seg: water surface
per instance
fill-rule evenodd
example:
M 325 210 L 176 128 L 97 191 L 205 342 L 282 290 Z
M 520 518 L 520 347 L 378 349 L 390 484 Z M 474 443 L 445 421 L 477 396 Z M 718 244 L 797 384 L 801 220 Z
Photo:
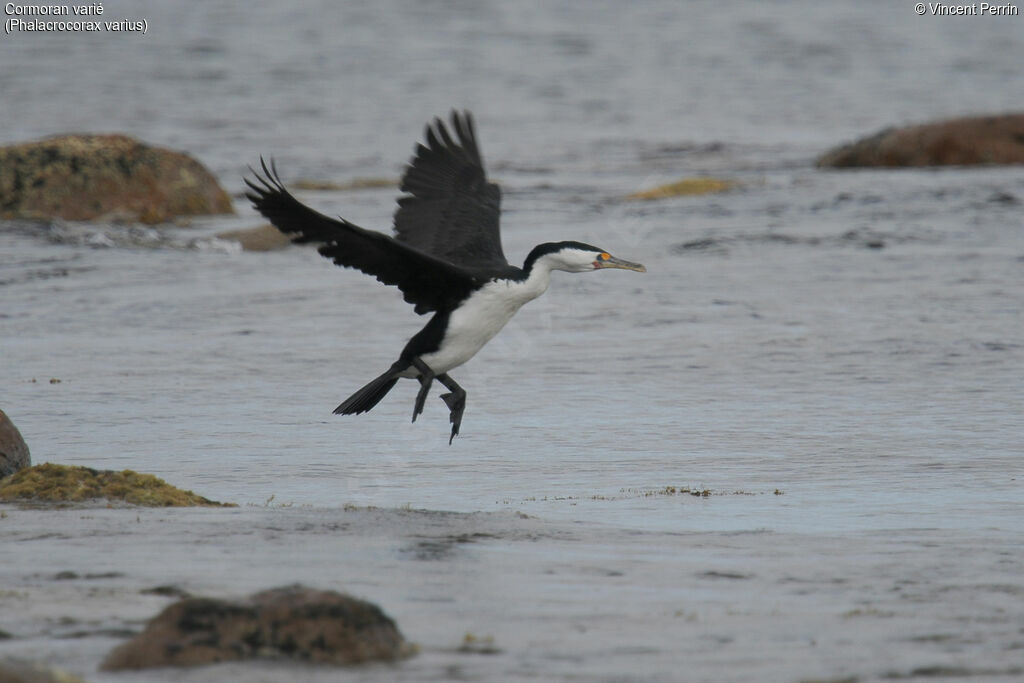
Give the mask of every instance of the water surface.
M 111 18 L 147 17 L 148 35 L 13 35 L 0 42 L 5 143 L 68 131 L 118 131 L 193 153 L 237 193 L 247 164 L 272 154 L 285 180 L 398 176 L 426 119 L 456 106 L 473 108 L 487 165 L 503 187 L 505 252 L 517 261 L 537 242 L 578 238 L 647 265 L 648 273 L 561 274 L 475 359 L 453 374 L 470 394 L 461 434 L 449 448 L 446 406 L 432 396 L 417 424 L 409 423 L 416 385 L 405 382 L 368 416 L 337 418 L 333 406 L 386 367 L 421 323 L 396 292 L 301 249 L 242 254 L 212 235 L 260 222 L 240 198 L 237 216 L 172 227 L 4 224 L 0 237 L 0 401 L 30 443 L 34 460 L 146 471 L 213 498 L 271 509 L 246 507 L 204 541 L 186 532 L 210 514 L 141 513 L 156 542 L 125 541 L 118 510 L 74 525 L 61 513 L 11 513 L 3 541 L 26 559 L 4 569 L 4 582 L 45 605 L 48 585 L 33 576 L 113 562 L 140 588 L 164 571 L 196 591 L 241 592 L 291 580 L 354 590 L 381 603 L 426 650 L 399 671 L 405 677 L 517 678 L 675 679 L 682 666 L 693 680 L 907 675 L 922 671 L 1011 677 L 1021 667 L 1022 535 L 1024 176 L 1017 168 L 834 172 L 813 169 L 813 157 L 832 144 L 896 123 L 1021 108 L 1022 18 L 921 18 L 899 3 L 740 3 L 727 12 L 713 3 L 556 4 L 383 2 L 360 10 L 327 3 L 180 3 L 161 7 L 119 1 L 104 6 Z M 30 618 L 0 648 L 90 672 L 113 638 L 67 641 Z M 395 192 L 299 192 L 301 200 L 367 227 L 388 229 Z M 441 520 L 439 535 L 484 532 L 494 536 L 427 560 L 408 550 L 426 532 L 401 514 L 402 507 L 466 514 Z M 641 204 L 622 200 L 627 193 L 702 173 L 737 180 L 740 188 L 725 194 Z M 341 539 L 305 517 L 345 520 L 345 504 L 389 510 Z M 44 542 L 16 529 L 68 525 L 98 539 L 99 556 L 76 538 Z M 493 634 L 503 653 L 492 658 L 454 653 L 464 632 Z M 169 544 L 194 559 L 175 567 L 159 554 Z M 152 613 L 149 603 L 109 617 L 118 623 Z M 211 580 L 226 569 L 242 579 Z

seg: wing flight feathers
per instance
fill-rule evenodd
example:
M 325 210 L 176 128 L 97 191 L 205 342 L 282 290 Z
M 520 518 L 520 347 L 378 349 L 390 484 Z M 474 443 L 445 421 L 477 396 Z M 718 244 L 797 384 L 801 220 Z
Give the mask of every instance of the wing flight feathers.
M 292 196 L 281 181 L 273 161 L 268 166 L 261 156 L 262 174 L 250 167 L 254 179 L 244 178 L 249 190 L 246 194 L 256 209 L 276 227 L 290 236 L 295 243 L 319 243 L 318 252 L 341 266 L 354 268 L 374 276 L 385 284 L 397 286 L 402 292 L 406 301 L 414 305 L 419 314 L 450 308 L 466 297 L 479 284 L 474 276 L 462 268 L 419 249 L 414 245 L 401 242 L 383 233 L 367 230 L 347 221 L 326 216 L 304 205 Z
M 394 224 L 396 238 L 432 255 L 468 269 L 504 269 L 509 267 L 502 249 L 499 226 L 501 193 L 499 187 L 487 180 L 471 114 L 452 111 L 451 116 L 451 129 L 438 117 L 427 125 L 424 135 L 425 144 L 418 144 L 402 179 L 401 190 L 407 194 L 399 198 Z

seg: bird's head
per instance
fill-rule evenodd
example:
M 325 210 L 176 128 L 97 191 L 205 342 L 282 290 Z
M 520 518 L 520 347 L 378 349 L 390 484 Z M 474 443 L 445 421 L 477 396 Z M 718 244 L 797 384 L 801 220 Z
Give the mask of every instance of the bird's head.
M 597 247 L 579 242 L 571 241 L 553 243 L 544 243 L 534 248 L 527 257 L 524 267 L 528 272 L 535 263 L 541 263 L 550 270 L 561 270 L 569 272 L 582 272 L 610 268 L 623 269 L 646 273 L 646 268 L 641 264 L 620 259 Z

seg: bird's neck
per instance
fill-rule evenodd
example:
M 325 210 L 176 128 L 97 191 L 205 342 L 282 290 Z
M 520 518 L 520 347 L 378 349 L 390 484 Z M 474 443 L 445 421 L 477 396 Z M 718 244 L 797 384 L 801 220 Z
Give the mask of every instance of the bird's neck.
M 550 283 L 552 264 L 544 257 L 533 260 L 528 259 L 523 270 L 523 276 L 517 288 L 521 291 L 523 297 L 527 300 L 532 300 L 545 292 Z

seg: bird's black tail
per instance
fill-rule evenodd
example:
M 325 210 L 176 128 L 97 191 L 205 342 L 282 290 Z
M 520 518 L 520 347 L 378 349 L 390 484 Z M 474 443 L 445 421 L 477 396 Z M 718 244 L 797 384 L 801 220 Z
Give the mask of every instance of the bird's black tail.
M 337 407 L 333 412 L 340 415 L 359 414 L 370 410 L 379 403 L 398 381 L 399 375 L 393 367 L 358 390 Z

